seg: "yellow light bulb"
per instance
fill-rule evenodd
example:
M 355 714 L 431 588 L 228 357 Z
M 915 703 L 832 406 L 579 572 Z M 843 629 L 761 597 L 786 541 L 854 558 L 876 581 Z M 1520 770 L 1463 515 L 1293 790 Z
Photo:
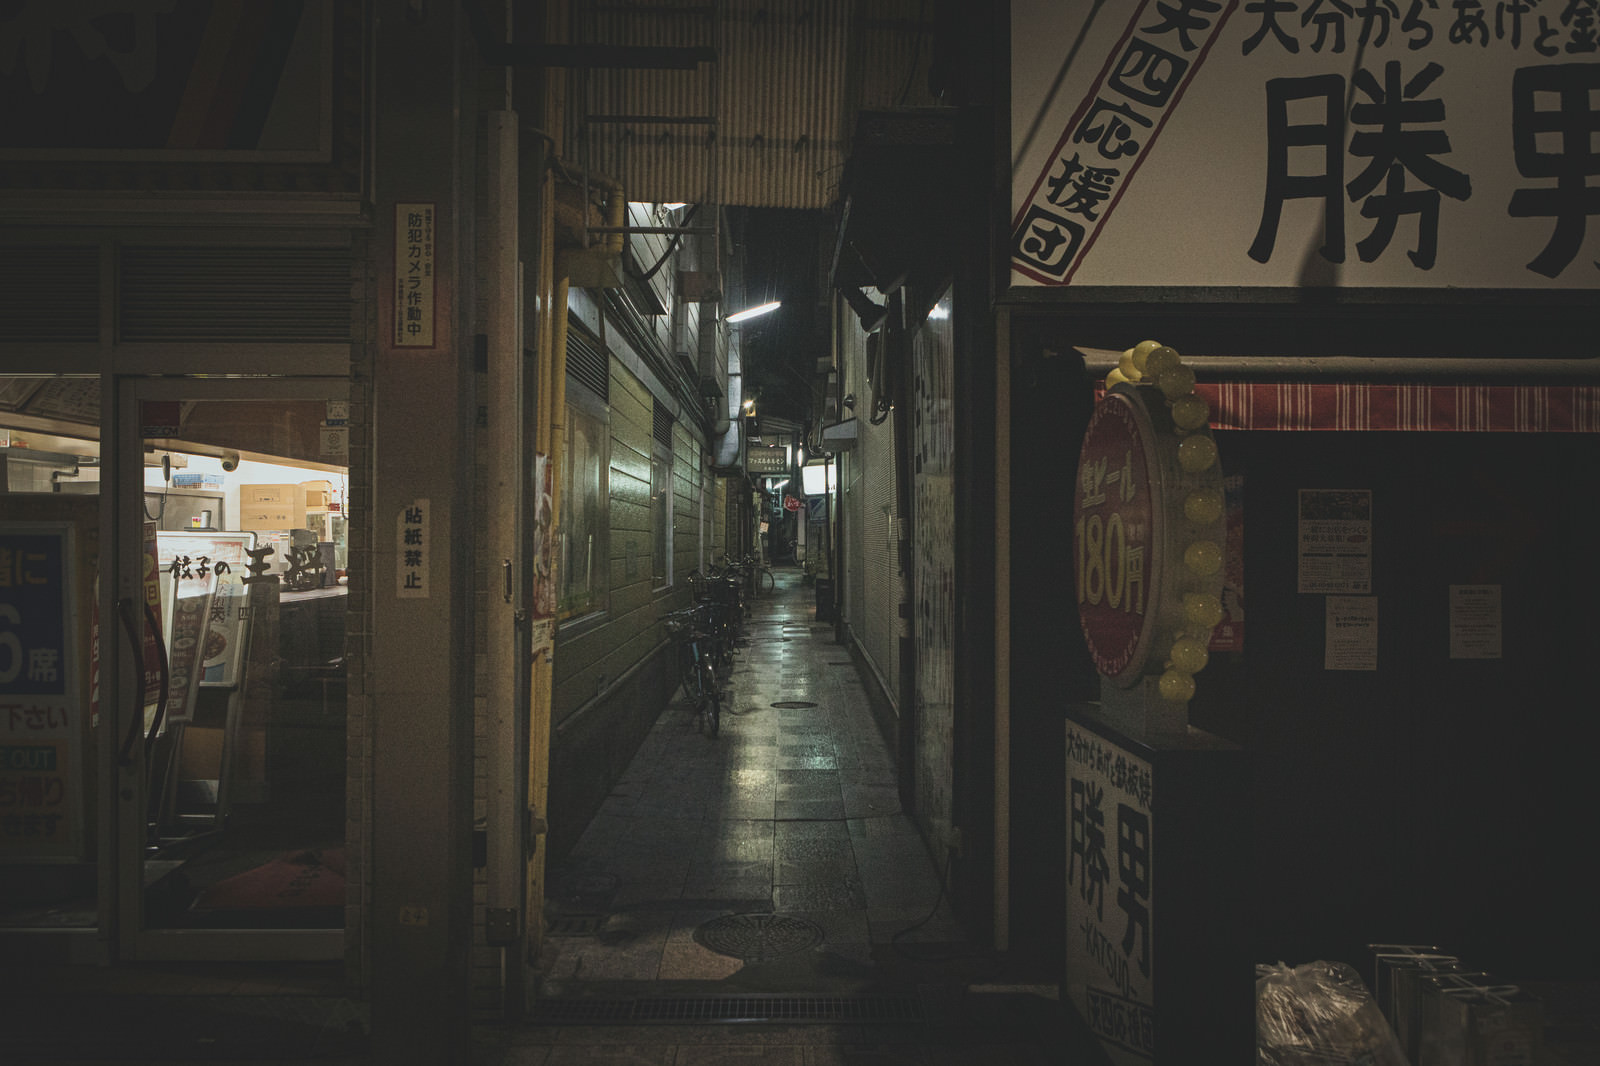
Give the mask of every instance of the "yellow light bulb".
M 1183 557 L 1185 568 L 1200 577 L 1208 577 L 1217 573 L 1222 566 L 1222 551 L 1214 541 L 1200 540 L 1192 543 L 1185 549 Z
M 1165 371 L 1156 382 L 1164 395 L 1170 400 L 1176 400 L 1193 392 L 1196 381 L 1194 371 L 1189 367 L 1179 364 Z
M 1190 521 L 1200 525 L 1208 525 L 1218 520 L 1222 516 L 1223 504 L 1221 493 L 1215 489 L 1203 488 L 1191 492 L 1185 497 L 1183 506 L 1185 517 Z
M 1186 702 L 1192 698 L 1196 689 L 1194 678 L 1188 674 L 1176 670 L 1168 669 L 1160 678 L 1158 684 L 1160 694 L 1163 699 L 1172 702 Z
M 1130 383 L 1131 379 L 1127 376 L 1118 368 L 1113 368 L 1107 375 L 1105 379 L 1105 386 L 1108 390 L 1117 384 L 1126 383 Z
M 1196 434 L 1185 437 L 1180 443 L 1178 449 L 1179 466 L 1188 473 L 1198 473 L 1212 467 L 1217 462 L 1217 450 L 1214 440 L 1206 435 Z
M 1209 416 L 1208 403 L 1198 395 L 1192 393 L 1173 400 L 1171 407 L 1171 413 L 1175 424 L 1180 430 L 1191 431 L 1205 425 Z
M 1135 365 L 1143 372 L 1145 367 L 1147 358 L 1150 352 L 1161 346 L 1160 341 L 1150 340 L 1145 340 L 1136 345 L 1131 349 Z
M 1151 350 L 1147 356 L 1145 362 L 1144 373 L 1152 379 L 1159 379 L 1161 374 L 1180 365 L 1181 360 L 1178 352 L 1169 346 L 1163 345 Z
M 1176 641 L 1171 649 L 1169 657 L 1171 666 L 1177 670 L 1191 674 L 1201 671 L 1208 664 L 1209 656 L 1206 646 L 1198 640 L 1186 637 Z
M 1191 593 L 1184 594 L 1183 600 L 1185 619 L 1190 623 L 1205 630 L 1210 630 L 1221 622 L 1223 615 L 1223 608 L 1219 597 L 1208 593 Z
M 1134 357 L 1134 350 L 1130 348 L 1124 351 L 1119 359 L 1117 370 L 1123 374 L 1127 380 L 1136 381 L 1141 380 L 1142 372 L 1136 364 Z

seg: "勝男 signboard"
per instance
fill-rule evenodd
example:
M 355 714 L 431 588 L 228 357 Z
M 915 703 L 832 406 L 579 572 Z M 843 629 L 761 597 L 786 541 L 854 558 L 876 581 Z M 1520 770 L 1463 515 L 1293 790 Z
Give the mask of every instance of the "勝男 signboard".
M 1067 827 L 1066 851 L 1064 992 L 1066 1000 L 1115 1066 L 1142 1066 L 1170 1062 L 1250 1062 L 1255 1053 L 1254 991 L 1246 885 L 1253 874 L 1248 855 L 1250 774 L 1244 750 L 1197 728 L 1158 746 L 1134 740 L 1097 718 L 1089 706 L 1067 708 L 1065 756 Z
M 1155 777 L 1152 763 L 1069 720 L 1067 727 L 1067 767 L 1069 820 L 1067 966 L 1069 996 L 1082 1017 L 1118 1063 L 1150 1061 L 1155 1055 L 1155 1009 L 1153 980 L 1154 866 L 1152 823 Z
M 1016 0 L 1011 4 L 1012 194 L 1011 282 L 1018 286 L 1594 288 L 1600 227 L 1592 223 L 1600 162 L 1592 136 L 1600 117 L 1600 41 L 1595 4 L 1397 2 L 1346 4 L 1307 0 L 1094 3 L 1089 0 Z

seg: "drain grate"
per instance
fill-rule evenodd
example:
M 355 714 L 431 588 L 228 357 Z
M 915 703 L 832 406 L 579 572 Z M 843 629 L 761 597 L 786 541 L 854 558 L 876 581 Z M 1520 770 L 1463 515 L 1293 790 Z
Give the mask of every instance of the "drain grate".
M 780 709 L 806 709 L 818 707 L 815 702 L 793 700 L 789 701 L 779 701 L 771 703 L 769 707 Z
M 645 997 L 629 999 L 552 998 L 537 1001 L 527 1020 L 544 1025 L 780 1022 L 834 1024 L 891 1023 L 925 1023 L 928 1017 L 920 999 L 912 994 L 885 994 L 836 996 L 755 995 L 696 997 Z
M 719 954 L 749 961 L 764 961 L 802 951 L 821 943 L 824 937 L 824 930 L 814 922 L 791 915 L 764 913 L 748 913 L 723 916 L 699 926 L 694 932 L 694 939 L 704 947 Z

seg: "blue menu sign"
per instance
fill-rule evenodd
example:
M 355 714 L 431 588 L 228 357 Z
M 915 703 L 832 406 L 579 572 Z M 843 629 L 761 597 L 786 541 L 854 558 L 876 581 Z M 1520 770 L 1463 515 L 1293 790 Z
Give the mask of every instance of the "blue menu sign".
M 0 857 L 26 860 L 71 857 L 81 841 L 79 762 L 87 710 L 79 695 L 79 667 L 73 620 L 72 575 L 67 564 L 72 550 L 72 526 L 62 523 L 0 523 Z

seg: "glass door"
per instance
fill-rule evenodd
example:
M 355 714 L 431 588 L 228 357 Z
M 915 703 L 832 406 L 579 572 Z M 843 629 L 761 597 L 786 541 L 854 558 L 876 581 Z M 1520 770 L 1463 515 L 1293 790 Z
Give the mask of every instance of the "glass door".
M 186 959 L 341 957 L 345 917 L 346 733 L 345 617 L 348 591 L 344 536 L 349 490 L 343 379 L 122 379 L 118 385 L 115 604 L 126 661 L 116 687 L 118 910 L 119 948 L 124 957 Z

